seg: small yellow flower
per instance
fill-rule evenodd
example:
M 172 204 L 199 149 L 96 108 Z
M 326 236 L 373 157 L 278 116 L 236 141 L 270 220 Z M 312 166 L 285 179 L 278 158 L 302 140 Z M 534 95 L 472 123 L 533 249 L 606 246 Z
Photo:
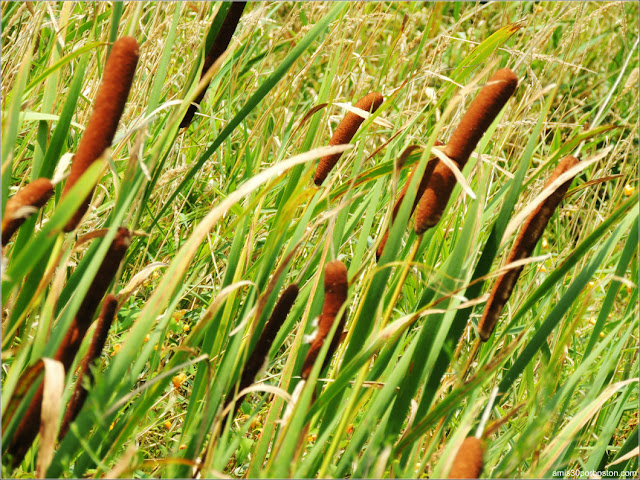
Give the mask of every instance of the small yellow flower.
M 189 332 L 190 330 L 190 326 L 189 324 L 185 324 L 184 326 L 183 324 L 183 331 L 185 332 Z
M 111 356 L 113 356 L 119 352 L 121 348 L 121 345 L 119 344 L 115 344 L 113 347 L 113 352 L 112 350 Z
M 173 376 L 172 381 L 174 388 L 179 388 L 184 381 L 185 381 L 187 377 L 185 373 L 180 373 L 174 377 Z
M 154 347 L 154 351 L 157 351 L 158 350 L 158 346 L 157 343 Z
M 167 429 L 170 429 L 172 425 L 173 424 L 169 421 L 165 421 L 164 423 L 164 427 Z
M 588 283 L 589 287 L 592 287 L 592 289 L 595 285 L 595 281 L 589 281 Z
M 317 439 L 317 434 L 311 434 L 313 435 L 308 435 L 307 440 L 308 442 L 312 442 L 312 443 L 316 441 Z
M 605 337 L 605 333 L 604 332 L 600 332 L 600 335 L 599 333 L 600 338 L 604 338 Z
M 630 196 L 633 194 L 634 190 L 634 189 L 631 185 L 627 184 L 624 188 L 623 192 L 625 196 L 629 197 Z
M 188 310 L 184 309 L 182 310 L 178 310 L 174 311 L 173 316 L 173 318 L 177 321 L 181 320 L 187 311 Z
M 596 320 L 592 318 L 590 320 L 589 318 L 589 322 L 591 325 L 595 325 L 596 324 Z
M 150 338 L 148 334 L 147 334 L 144 339 L 144 341 L 145 343 L 149 341 Z
M 181 444 L 179 448 L 181 450 L 187 449 L 186 448 L 186 444 Z
M 547 273 L 547 267 L 546 269 L 545 265 L 540 265 L 539 264 L 538 271 L 543 273 Z
M 543 249 L 547 249 L 549 248 L 549 244 L 547 238 L 545 237 L 543 237 L 541 246 L 542 246 Z
M 115 420 L 114 423 L 113 421 L 109 428 L 110 431 L 113 430 L 115 424 Z

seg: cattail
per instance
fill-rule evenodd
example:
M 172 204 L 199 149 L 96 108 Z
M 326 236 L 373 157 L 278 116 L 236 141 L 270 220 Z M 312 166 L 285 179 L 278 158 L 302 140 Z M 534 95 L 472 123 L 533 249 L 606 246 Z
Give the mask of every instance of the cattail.
M 414 230 L 419 235 L 438 223 L 445 209 L 452 191 L 456 183 L 454 172 L 443 162 L 438 159 L 431 175 L 429 183 L 419 201 L 416 212 L 416 216 Z
M 555 190 L 526 220 L 518 236 L 506 261 L 507 264 L 529 257 L 543 233 L 553 213 L 566 193 L 573 180 L 569 179 Z M 479 334 L 482 341 L 487 341 L 494 329 L 502 310 L 510 296 L 517 280 L 525 265 L 523 265 L 516 268 L 511 269 L 499 276 L 493 288 L 478 327 Z M 579 160 L 572 156 L 567 156 L 560 161 L 547 182 L 547 186 L 572 167 L 578 164 Z
M 215 62 L 226 50 L 237 27 L 240 18 L 246 5 L 246 2 L 233 2 L 228 11 L 217 35 L 210 49 L 205 58 L 200 78 L 204 77 L 209 69 Z M 191 104 L 188 109 L 180 125 L 180 128 L 188 127 L 190 124 L 197 109 L 197 105 Z M 207 84 L 199 94 L 193 103 L 200 104 L 205 94 L 209 84 Z
M 243 390 L 251 384 L 260 370 L 267 360 L 269 351 L 277 334 L 287 317 L 296 299 L 299 292 L 299 288 L 295 283 L 287 287 L 282 293 L 253 350 L 244 367 L 239 384 L 238 391 Z M 238 399 L 236 406 L 236 412 L 242 403 L 242 399 Z M 227 399 L 227 404 L 230 403 L 231 399 Z
M 515 91 L 518 81 L 516 76 L 508 67 L 499 70 L 492 76 L 487 84 L 481 88 L 465 113 L 460 123 L 453 133 L 444 150 L 445 154 L 463 168 L 471 154 L 486 131 Z
M 23 207 L 30 207 L 38 209 L 44 206 L 54 192 L 54 187 L 50 180 L 46 178 L 38 178 L 20 189 L 14 196 L 7 201 L 2 223 L 2 246 L 5 246 L 15 232 L 32 212 L 24 212 Z
M 321 314 L 318 323 L 318 330 L 305 359 L 302 370 L 302 378 L 307 379 L 312 369 L 316 359 L 319 353 L 340 309 L 346 300 L 348 295 L 348 288 L 347 269 L 342 261 L 336 260 L 326 264 L 324 282 L 325 296 Z M 325 366 L 329 363 L 332 356 L 340 341 L 341 334 L 344 327 L 344 315 L 343 315 L 335 333 L 325 359 Z
M 473 437 L 466 437 L 456 455 L 451 469 L 448 478 L 479 478 L 483 468 L 483 459 L 486 446 L 483 440 Z
M 90 368 L 99 357 L 105 345 L 110 327 L 115 317 L 118 301 L 114 295 L 108 294 L 103 302 L 101 310 L 94 335 L 88 351 L 83 360 L 76 384 L 65 413 L 59 432 L 58 439 L 61 440 L 67 434 L 70 424 L 73 422 L 80 411 L 87 397 L 88 392 L 83 384 L 85 376 L 91 381 L 94 379 Z
M 339 124 L 329 142 L 330 146 L 340 145 L 349 143 L 363 122 L 364 118 L 352 112 L 348 112 Z M 314 181 L 317 186 L 320 186 L 341 157 L 342 153 L 338 153 L 323 157 L 319 162 L 315 174 Z M 375 112 L 380 106 L 384 99 L 382 95 L 376 92 L 371 92 L 359 100 L 354 106 L 355 107 L 370 113 Z
M 409 217 L 412 216 L 420 199 L 424 193 L 437 162 L 436 158 L 434 157 L 429 159 L 416 193 Z M 396 218 L 407 191 L 418 165 L 416 164 L 408 177 L 406 182 L 394 206 L 392 214 L 392 222 Z M 379 260 L 386 245 L 389 234 L 389 230 L 387 230 L 384 235 L 380 244 L 376 252 L 376 259 Z M 417 147 L 410 146 L 402 153 L 403 157 L 407 151 L 412 150 Z M 436 139 L 434 146 L 440 146 L 444 144 Z
M 488 128 L 515 91 L 518 81 L 514 73 L 507 67 L 496 72 L 485 86 L 478 92 L 443 151 L 455 163 L 459 170 L 463 169 L 469 157 Z M 418 204 L 416 216 L 415 228 L 416 234 L 421 234 L 438 223 L 445 209 L 456 182 L 453 172 L 440 160 L 435 167 L 431 180 Z
M 69 370 L 82 341 L 90 325 L 98 306 L 108 287 L 113 280 L 130 242 L 130 233 L 126 228 L 120 227 L 94 279 L 54 357 L 64 365 L 65 371 Z M 40 427 L 40 415 L 43 389 L 41 385 L 14 435 L 8 448 L 8 452 L 13 458 L 13 466 L 19 464 L 35 439 Z
M 139 47 L 135 39 L 131 37 L 122 37 L 114 43 L 104 69 L 103 78 L 97 93 L 93 111 L 79 144 L 71 166 L 70 173 L 62 194 L 63 198 L 84 173 L 104 152 L 111 145 L 126 103 L 132 83 L 139 56 Z M 65 227 L 66 232 L 72 231 L 78 224 L 88 208 L 92 192 L 91 192 Z

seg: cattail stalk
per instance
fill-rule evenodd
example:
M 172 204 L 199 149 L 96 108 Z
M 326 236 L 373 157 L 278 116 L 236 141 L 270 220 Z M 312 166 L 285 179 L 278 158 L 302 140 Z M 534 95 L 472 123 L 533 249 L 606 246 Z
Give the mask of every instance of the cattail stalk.
M 484 454 L 486 447 L 485 442 L 481 439 L 473 437 L 466 437 L 456 455 L 451 469 L 447 478 L 479 478 L 483 468 Z
M 266 325 L 244 367 L 238 387 L 238 391 L 242 391 L 250 385 L 266 362 L 268 358 L 269 351 L 278 332 L 284 323 L 296 299 L 299 292 L 299 288 L 296 284 L 292 284 L 285 289 L 278 300 Z M 242 398 L 237 400 L 235 408 L 236 413 L 242 402 Z M 229 397 L 227 404 L 232 400 Z
M 202 79 L 215 62 L 227 49 L 239 22 L 241 16 L 247 3 L 245 2 L 233 2 L 228 11 L 217 35 L 210 49 L 205 58 L 200 77 Z M 184 128 L 189 126 L 198 107 L 195 104 L 199 105 L 203 98 L 209 85 L 208 83 L 198 95 L 194 101 L 189 107 L 185 115 L 180 124 L 180 128 Z
M 64 365 L 65 373 L 69 370 L 82 341 L 91 324 L 93 317 L 102 298 L 113 280 L 130 242 L 130 233 L 126 228 L 120 227 L 94 279 L 54 357 Z M 7 452 L 12 456 L 14 467 L 20 463 L 29 449 L 39 430 L 43 388 L 41 384 L 10 442 Z
M 561 185 L 534 210 L 524 223 L 507 259 L 506 265 L 529 257 L 543 233 L 552 215 L 566 193 L 573 179 L 569 179 Z M 494 285 L 478 327 L 479 334 L 482 341 L 487 341 L 491 335 L 497 323 L 499 317 L 515 286 L 516 282 L 524 267 L 523 265 L 511 269 L 500 275 Z M 578 164 L 579 160 L 572 156 L 567 156 L 560 161 L 547 182 L 547 186 L 572 167 Z
M 70 425 L 75 419 L 80 411 L 89 393 L 83 384 L 85 375 L 91 383 L 93 377 L 91 367 L 101 354 L 107 339 L 108 333 L 116 313 L 118 302 L 117 298 L 113 294 L 108 294 L 103 302 L 101 310 L 94 335 L 88 351 L 83 360 L 70 401 L 67 407 L 58 435 L 58 439 L 62 440 L 67 433 Z
M 69 176 L 61 196 L 64 197 L 86 171 L 104 152 L 111 145 L 126 103 L 133 80 L 135 71 L 139 56 L 139 47 L 135 39 L 127 36 L 119 39 L 114 43 L 105 66 L 103 78 L 98 90 L 93 111 L 72 162 Z M 74 230 L 87 210 L 90 202 L 92 191 L 86 198 L 65 227 L 66 232 Z
M 40 209 L 45 205 L 54 192 L 54 187 L 50 180 L 46 178 L 38 178 L 20 189 L 16 194 L 7 201 L 4 214 L 2 221 L 2 246 L 6 245 L 12 236 L 32 212 L 24 212 L 24 207 L 31 207 L 34 209 Z
M 496 72 L 489 81 L 478 93 L 465 113 L 460 123 L 453 133 L 443 152 L 455 163 L 459 170 L 463 169 L 469 157 L 486 131 L 515 91 L 518 81 L 514 73 L 507 67 Z M 416 213 L 415 232 L 420 235 L 438 223 L 445 209 L 456 181 L 452 171 L 442 162 L 438 161 L 426 190 L 419 202 Z
M 339 124 L 329 142 L 330 146 L 340 145 L 349 143 L 365 119 L 359 115 L 349 111 Z M 317 167 L 314 178 L 314 182 L 318 187 L 322 184 L 343 153 L 337 153 L 321 158 Z M 382 95 L 376 92 L 371 92 L 359 100 L 354 106 L 364 111 L 371 113 L 375 112 L 380 106 L 384 99 Z
M 391 225 L 396 218 L 409 186 L 412 179 L 418 167 L 417 163 L 409 175 L 399 196 L 395 203 L 392 213 L 392 219 L 388 229 L 385 233 L 380 243 L 376 252 L 376 259 L 379 260 L 387 243 L 390 231 Z M 421 197 L 426 189 L 437 162 L 436 157 L 431 157 L 428 162 L 420 182 L 412 205 L 409 217 L 412 216 L 416 208 Z M 408 150 L 409 152 L 418 147 L 411 146 L 404 150 L 402 155 L 403 157 Z M 436 146 L 440 146 L 444 144 L 437 139 L 434 144 Z
M 318 356 L 326 338 L 330 331 L 340 309 L 346 300 L 348 295 L 348 286 L 347 269 L 342 261 L 336 260 L 326 264 L 324 282 L 325 296 L 321 314 L 318 323 L 318 330 L 312 342 L 304 362 L 301 375 L 303 379 L 308 379 L 314 364 Z M 343 315 L 340 321 L 326 356 L 323 368 L 330 362 L 332 356 L 340 342 L 342 332 L 344 325 L 345 316 Z

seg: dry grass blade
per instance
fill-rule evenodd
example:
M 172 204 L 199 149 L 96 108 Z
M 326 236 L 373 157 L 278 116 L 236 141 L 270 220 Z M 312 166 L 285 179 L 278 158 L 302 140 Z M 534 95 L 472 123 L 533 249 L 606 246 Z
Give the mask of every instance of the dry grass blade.
M 43 401 L 41 409 L 40 434 L 40 448 L 38 454 L 36 469 L 36 478 L 44 478 L 53 457 L 61 407 L 61 403 L 64 387 L 65 373 L 65 369 L 61 362 L 48 358 L 44 358 Z

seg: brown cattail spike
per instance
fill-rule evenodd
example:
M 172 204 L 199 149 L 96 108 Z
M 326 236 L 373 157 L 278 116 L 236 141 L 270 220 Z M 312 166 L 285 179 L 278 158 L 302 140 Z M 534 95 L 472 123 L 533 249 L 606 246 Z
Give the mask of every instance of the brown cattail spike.
M 249 386 L 267 359 L 269 351 L 277 334 L 287 317 L 297 297 L 299 290 L 297 284 L 292 284 L 287 287 L 281 295 L 264 329 L 257 342 L 253 351 L 245 365 L 240 384 L 239 391 Z
M 67 373 L 71 366 L 82 341 L 92 321 L 98 306 L 108 287 L 113 280 L 130 242 L 130 233 L 126 228 L 120 227 L 92 283 L 54 357 L 63 364 Z M 13 458 L 13 466 L 20 463 L 33 442 L 39 430 L 42 398 L 42 385 L 41 385 L 10 442 L 8 452 Z
M 364 118 L 352 112 L 348 112 L 339 124 L 329 142 L 330 146 L 340 145 L 349 143 L 363 122 Z M 315 174 L 314 181 L 317 186 L 320 186 L 341 157 L 342 153 L 339 153 L 323 157 L 318 164 Z M 376 92 L 372 92 L 360 99 L 354 106 L 355 107 L 373 114 L 380 106 L 384 99 L 382 95 Z
M 202 69 L 200 79 L 204 76 L 215 62 L 227 49 L 239 22 L 241 16 L 247 3 L 245 2 L 233 2 L 228 11 L 217 35 L 209 51 L 206 56 Z M 180 124 L 180 128 L 188 127 L 190 124 L 197 109 L 197 105 L 191 104 Z M 208 88 L 208 84 L 198 95 L 193 103 L 200 104 Z
M 486 446 L 483 440 L 472 437 L 467 437 L 463 442 L 455 457 L 452 467 L 447 478 L 479 478 L 483 468 L 483 459 Z
M 454 174 L 450 168 L 441 161 L 438 160 L 434 168 L 428 185 L 417 206 L 414 230 L 419 235 L 438 223 L 447 204 L 452 191 L 456 183 L 456 179 Z
M 485 132 L 515 91 L 518 81 L 516 76 L 510 69 L 506 68 L 497 71 L 475 97 L 443 151 L 456 165 L 459 170 L 463 169 L 468 159 Z M 438 223 L 448 202 L 456 182 L 453 172 L 442 162 L 438 161 L 432 174 L 431 179 L 417 208 L 415 228 L 415 232 L 420 235 Z
M 506 261 L 506 265 L 529 257 L 543 233 L 553 213 L 566 193 L 573 179 L 569 179 L 555 190 L 526 220 L 518 236 Z M 493 288 L 478 327 L 478 331 L 482 341 L 487 341 L 491 335 L 497 323 L 499 317 L 514 288 L 516 281 L 525 266 L 521 266 L 509 270 L 499 276 Z M 570 168 L 578 164 L 579 160 L 572 156 L 567 156 L 561 160 L 554 170 L 547 183 L 549 185 Z
M 319 353 L 340 309 L 346 300 L 348 295 L 348 286 L 347 269 L 342 261 L 336 260 L 326 264 L 324 283 L 325 296 L 321 314 L 318 323 L 318 331 L 312 342 L 304 362 L 302 370 L 302 378 L 306 379 L 310 374 L 316 359 Z M 325 366 L 329 363 L 332 356 L 340 341 L 341 334 L 344 327 L 344 314 L 338 326 L 326 356 L 325 361 Z
M 414 212 L 419 201 L 428 185 L 431 176 L 437 162 L 434 156 L 428 162 L 417 190 L 411 210 L 410 217 Z M 407 191 L 418 165 L 416 164 L 408 177 L 406 182 L 394 206 L 392 214 L 392 222 L 396 218 Z M 388 240 L 390 228 L 386 231 L 376 252 L 376 259 L 379 260 L 382 254 Z M 417 147 L 411 146 L 404 150 L 402 155 L 403 157 L 408 150 L 410 152 Z M 433 145 L 438 146 L 444 145 L 437 139 Z
M 20 189 L 14 196 L 7 201 L 2 222 L 2 246 L 5 246 L 9 241 L 11 237 L 22 224 L 31 213 L 19 211 L 26 207 L 31 207 L 37 209 L 43 207 L 52 195 L 54 191 L 54 187 L 50 180 L 46 178 L 38 178 Z
M 88 351 L 83 360 L 78 378 L 64 416 L 59 432 L 58 439 L 61 440 L 67 434 L 70 424 L 73 422 L 80 411 L 87 397 L 88 393 L 83 383 L 86 376 L 91 382 L 93 378 L 90 367 L 99 357 L 105 345 L 110 327 L 115 317 L 118 303 L 117 299 L 114 295 L 108 294 L 103 303 L 100 314 L 92 341 Z
M 126 103 L 133 80 L 135 71 L 139 56 L 139 48 L 135 39 L 131 37 L 122 37 L 114 43 L 105 67 L 102 81 L 98 90 L 94 105 L 94 109 L 80 142 L 72 163 L 70 173 L 62 194 L 63 198 L 82 175 L 104 152 L 111 145 Z M 90 193 L 65 227 L 66 232 L 72 231 L 78 224 L 88 208 L 91 195 Z
M 482 87 L 464 115 L 460 123 L 453 133 L 444 150 L 445 154 L 463 168 L 471 154 L 484 134 L 516 89 L 518 82 L 516 75 L 507 67 L 499 70 L 491 77 L 486 85 Z

